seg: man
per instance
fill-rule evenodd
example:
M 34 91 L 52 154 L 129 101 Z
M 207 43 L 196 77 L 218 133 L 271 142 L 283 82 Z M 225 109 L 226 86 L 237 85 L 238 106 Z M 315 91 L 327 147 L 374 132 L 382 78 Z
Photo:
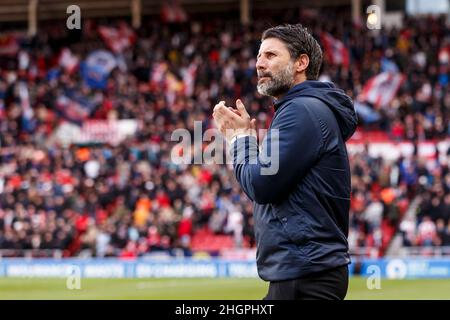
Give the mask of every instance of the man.
M 258 273 L 263 280 L 270 281 L 268 293 L 265 299 L 344 299 L 348 288 L 348 266 L 350 262 L 347 239 L 348 233 L 348 218 L 351 186 L 349 164 L 345 143 L 356 130 L 357 119 L 351 99 L 332 84 L 317 81 L 322 59 L 322 52 L 318 43 L 306 29 L 298 24 L 273 27 L 263 33 L 256 64 L 258 79 L 257 91 L 261 94 L 275 97 L 275 114 L 267 134 L 262 143 L 261 151 L 269 148 L 278 155 L 275 159 L 262 158 L 258 147 L 255 129 L 255 120 L 250 117 L 241 101 L 236 101 L 236 109 L 229 107 L 222 101 L 215 106 L 213 115 L 216 125 L 230 144 L 235 176 L 246 194 L 254 203 L 254 215 Z M 264 172 L 265 167 L 272 166 L 275 160 L 277 172 Z

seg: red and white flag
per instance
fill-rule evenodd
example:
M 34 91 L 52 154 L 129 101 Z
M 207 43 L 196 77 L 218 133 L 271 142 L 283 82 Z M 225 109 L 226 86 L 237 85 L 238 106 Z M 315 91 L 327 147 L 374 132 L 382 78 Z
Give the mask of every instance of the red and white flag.
M 365 102 L 369 102 L 373 104 L 377 107 L 387 106 L 394 98 L 398 90 L 404 82 L 406 77 L 400 73 L 387 72 L 383 72 L 369 79 L 367 83 L 364 86 L 362 91 L 358 97 L 358 100 Z
M 79 59 L 77 56 L 73 55 L 70 49 L 68 48 L 63 48 L 61 51 L 58 61 L 59 65 L 64 68 L 67 72 L 71 74 L 75 71 L 79 63 Z
M 162 20 L 167 23 L 171 23 L 178 22 L 176 23 L 186 22 L 187 20 L 187 16 L 186 12 L 177 1 L 173 1 L 168 3 L 167 2 L 163 4 L 161 11 Z
M 115 53 L 120 53 L 134 44 L 136 40 L 136 36 L 134 32 L 125 22 L 120 23 L 118 28 L 113 27 L 101 26 L 98 27 L 98 31 L 100 35 L 110 49 Z
M 335 38 L 328 33 L 321 33 L 321 39 L 324 49 L 327 60 L 332 64 L 337 65 L 341 65 L 348 68 L 350 63 L 349 54 L 349 50 L 345 46 L 343 42 Z
M 73 122 L 81 124 L 89 115 L 89 110 L 80 103 L 79 102 L 64 95 L 62 95 L 57 98 L 56 103 L 56 108 L 62 115 L 66 119 Z

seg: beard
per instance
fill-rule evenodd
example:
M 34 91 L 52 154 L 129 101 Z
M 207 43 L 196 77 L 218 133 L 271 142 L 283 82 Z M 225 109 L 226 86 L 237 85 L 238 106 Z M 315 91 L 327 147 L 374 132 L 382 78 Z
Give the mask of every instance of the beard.
M 258 78 L 269 77 L 263 82 L 258 81 L 257 88 L 258 93 L 262 95 L 277 97 L 282 95 L 288 91 L 292 87 L 294 83 L 294 75 L 293 64 L 291 61 L 285 68 L 281 70 L 277 73 L 273 74 L 269 72 L 258 74 Z

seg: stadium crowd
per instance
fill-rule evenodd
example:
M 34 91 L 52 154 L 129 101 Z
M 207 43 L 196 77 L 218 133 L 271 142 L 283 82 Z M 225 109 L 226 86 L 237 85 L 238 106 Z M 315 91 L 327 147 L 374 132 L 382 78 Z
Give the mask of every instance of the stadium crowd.
M 402 72 L 409 75 L 390 104 L 379 108 L 368 106 L 380 116 L 376 122 L 360 118 L 360 130 L 383 130 L 394 140 L 422 141 L 426 139 L 441 140 L 450 136 L 450 93 L 448 81 L 450 45 L 444 18 L 406 19 L 403 29 L 381 30 L 376 36 L 363 28 L 354 28 L 346 15 L 324 19 L 303 15 L 280 17 L 280 21 L 258 20 L 249 27 L 243 27 L 236 21 L 189 21 L 178 24 L 166 24 L 153 20 L 146 20 L 119 55 L 122 64 L 110 72 L 105 88 L 100 89 L 87 84 L 81 72 L 58 62 L 62 49 L 68 47 L 76 58 L 83 60 L 94 50 L 108 48 L 97 31 L 101 21 L 87 19 L 80 33 L 48 24 L 33 39 L 24 39 L 16 55 L 0 57 L 0 248 L 17 250 L 32 249 L 60 249 L 67 256 L 77 255 L 87 250 L 98 256 L 134 257 L 156 252 L 180 249 L 187 255 L 192 254 L 191 241 L 197 230 L 207 228 L 214 233 L 232 235 L 236 247 L 253 247 L 252 206 L 235 181 L 229 165 L 176 165 L 171 160 L 171 133 L 178 128 L 194 129 L 194 121 L 201 121 L 204 130 L 212 127 L 212 107 L 221 99 L 230 105 L 240 96 L 252 116 L 258 118 L 258 128 L 267 128 L 273 113 L 271 100 L 256 93 L 255 59 L 263 29 L 278 22 L 302 22 L 319 38 L 324 30 L 344 42 L 350 52 L 350 66 L 336 65 L 325 59 L 321 79 L 333 81 L 356 100 L 367 80 L 382 71 L 382 60 L 387 59 Z M 410 226 L 405 241 L 412 245 L 449 245 L 450 221 L 450 173 L 445 161 L 431 166 L 418 157 L 388 161 L 364 151 L 351 156 L 353 190 L 351 204 L 349 241 L 351 248 L 364 247 L 386 248 L 412 199 L 420 194 L 419 226 Z M 51 140 L 62 121 L 80 123 L 88 119 L 138 119 L 142 124 L 136 134 L 117 144 L 75 144 L 65 148 Z M 59 105 L 59 98 L 68 92 L 81 95 L 93 106 L 85 117 L 74 116 Z M 23 83 L 29 92 L 24 94 Z

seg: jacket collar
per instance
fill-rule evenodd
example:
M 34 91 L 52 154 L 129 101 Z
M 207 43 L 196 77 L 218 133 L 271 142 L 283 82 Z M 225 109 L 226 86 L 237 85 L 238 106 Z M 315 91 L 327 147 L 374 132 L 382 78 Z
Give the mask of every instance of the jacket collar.
M 275 99 L 274 102 L 274 106 L 275 112 L 287 101 L 288 101 L 297 96 L 304 90 L 312 87 L 312 82 L 314 82 L 310 80 L 307 80 L 295 85 L 285 94 L 279 99 Z

